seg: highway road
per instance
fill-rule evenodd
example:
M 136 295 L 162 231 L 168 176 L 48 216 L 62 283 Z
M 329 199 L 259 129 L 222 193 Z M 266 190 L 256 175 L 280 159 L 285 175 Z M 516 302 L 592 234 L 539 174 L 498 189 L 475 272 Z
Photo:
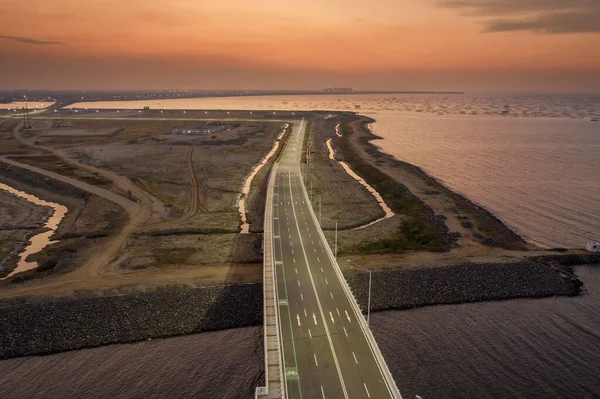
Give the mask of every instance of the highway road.
M 379 351 L 368 341 L 363 316 L 355 310 L 335 268 L 314 216 L 306 199 L 305 189 L 302 185 L 300 170 L 300 160 L 306 125 L 302 122 L 294 124 L 292 133 L 285 147 L 277 169 L 273 200 L 273 242 L 276 277 L 277 298 L 279 305 L 280 336 L 287 398 L 400 398 L 395 384 L 384 377 L 384 364 L 379 363 L 375 354 Z

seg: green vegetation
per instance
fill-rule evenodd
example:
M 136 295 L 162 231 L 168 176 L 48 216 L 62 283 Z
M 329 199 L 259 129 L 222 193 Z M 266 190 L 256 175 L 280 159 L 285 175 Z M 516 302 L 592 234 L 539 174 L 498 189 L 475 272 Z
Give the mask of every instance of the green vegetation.
M 237 233 L 237 230 L 220 228 L 189 228 L 185 229 L 171 229 L 159 230 L 155 231 L 143 232 L 135 234 L 141 236 L 162 236 L 185 235 L 213 234 L 218 234 Z
M 309 146 L 310 141 L 312 138 L 313 130 L 312 121 L 307 121 L 306 124 L 306 130 L 308 134 L 305 134 L 303 144 L 301 156 L 301 163 L 302 163 L 306 164 L 307 162 L 308 151 L 310 147 Z
M 375 241 L 364 243 L 348 251 L 352 253 L 370 254 L 377 253 L 397 253 L 412 250 L 419 250 L 442 251 L 450 249 L 449 245 L 444 242 L 444 231 L 431 220 L 432 211 L 405 187 L 359 156 L 351 142 L 353 131 L 344 124 L 341 125 L 342 137 L 337 139 L 335 143 L 343 156 L 343 160 L 349 164 L 356 173 L 377 190 L 388 205 L 397 215 L 402 215 L 406 217 L 397 232 L 390 236 Z
M 158 186 L 157 182 L 153 180 L 148 176 L 144 175 L 138 175 L 133 178 L 132 181 L 142 186 L 142 188 L 165 204 L 172 204 L 172 198 L 162 192 Z M 135 202 L 135 199 L 129 190 L 127 193 L 127 197 Z

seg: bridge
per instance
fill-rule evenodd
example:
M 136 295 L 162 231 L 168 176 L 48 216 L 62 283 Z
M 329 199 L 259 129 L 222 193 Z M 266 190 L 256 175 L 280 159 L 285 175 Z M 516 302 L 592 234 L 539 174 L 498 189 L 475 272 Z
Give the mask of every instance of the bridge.
M 268 188 L 264 232 L 264 316 L 265 352 L 265 386 L 256 389 L 256 398 L 358 398 L 402 398 L 356 301 L 327 242 L 312 208 L 300 171 L 301 155 L 306 126 L 303 121 L 292 126 L 292 131 L 280 158 L 271 171 Z

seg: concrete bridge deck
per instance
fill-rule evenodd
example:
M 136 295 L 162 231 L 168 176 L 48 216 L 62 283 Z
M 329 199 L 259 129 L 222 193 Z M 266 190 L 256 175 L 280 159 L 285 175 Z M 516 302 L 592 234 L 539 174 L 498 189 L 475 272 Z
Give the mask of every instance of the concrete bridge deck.
M 265 277 L 265 314 L 265 335 L 267 388 L 261 397 L 302 398 L 402 398 L 375 341 L 330 249 L 314 214 L 300 172 L 300 159 L 306 126 L 301 123 L 295 125 L 278 164 L 274 168 L 270 178 L 265 219 Z M 278 331 L 277 337 L 272 337 L 275 327 Z M 277 341 L 279 350 L 274 347 Z

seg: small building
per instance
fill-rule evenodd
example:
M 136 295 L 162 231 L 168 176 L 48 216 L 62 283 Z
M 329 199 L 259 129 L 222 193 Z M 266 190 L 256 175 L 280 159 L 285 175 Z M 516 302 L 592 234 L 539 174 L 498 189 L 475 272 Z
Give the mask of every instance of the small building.
M 600 242 L 596 241 L 591 241 L 587 243 L 586 248 L 589 252 L 600 252 Z

